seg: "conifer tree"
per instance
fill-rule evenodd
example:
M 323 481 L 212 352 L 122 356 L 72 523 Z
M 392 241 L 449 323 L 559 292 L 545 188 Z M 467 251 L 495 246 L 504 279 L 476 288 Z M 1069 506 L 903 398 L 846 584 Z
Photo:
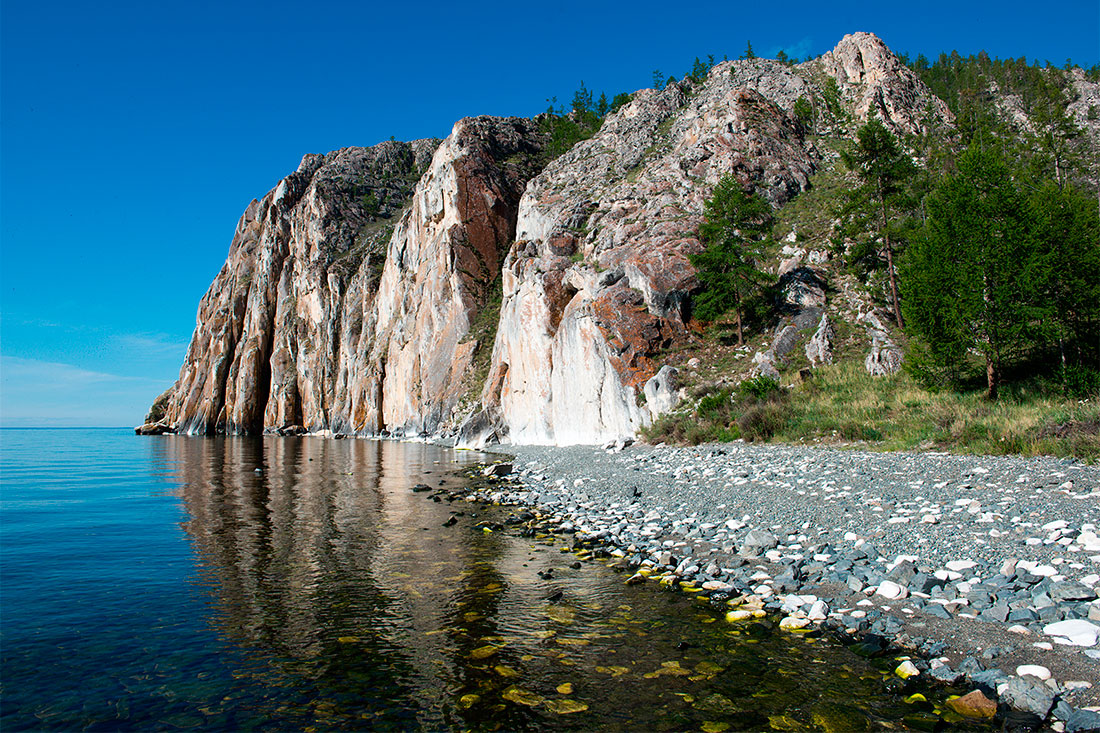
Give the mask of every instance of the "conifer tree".
M 714 320 L 733 310 L 736 318 L 738 346 L 744 342 L 744 317 L 746 306 L 772 281 L 770 275 L 758 269 L 757 262 L 763 257 L 763 246 L 769 239 L 773 223 L 771 208 L 764 200 L 743 190 L 736 178 L 727 174 L 717 185 L 712 196 L 705 204 L 705 220 L 698 230 L 705 247 L 705 251 L 689 257 L 704 288 L 695 299 L 695 313 L 702 320 Z
M 904 305 L 911 332 L 922 341 L 922 353 L 910 353 L 917 373 L 956 383 L 965 376 L 969 350 L 976 350 L 985 360 L 987 395 L 991 400 L 997 397 L 1005 367 L 1027 350 L 1029 326 L 1038 314 L 1033 307 L 1036 259 L 1025 203 L 1005 165 L 994 154 L 973 145 L 958 159 L 958 172 L 945 178 L 929 197 L 926 229 L 909 245 L 903 270 Z
M 1038 247 L 1038 266 L 1036 276 L 1039 293 L 1037 303 L 1042 310 L 1039 322 L 1042 333 L 1054 347 L 1058 373 L 1064 390 L 1068 393 L 1086 392 L 1100 387 L 1100 215 L 1095 197 L 1070 185 L 1059 187 L 1055 181 L 1047 181 L 1030 195 L 1028 216 Z
M 858 130 L 858 143 L 854 150 L 843 155 L 844 163 L 858 174 L 863 184 L 849 199 L 849 209 L 862 209 L 867 219 L 872 221 L 885 258 L 893 311 L 898 327 L 904 327 L 897 285 L 894 244 L 891 240 L 891 213 L 904 201 L 905 183 L 917 170 L 891 132 L 875 117 Z
M 596 111 L 597 115 L 602 118 L 609 112 L 609 104 L 605 93 L 601 92 L 601 94 L 597 104 Z

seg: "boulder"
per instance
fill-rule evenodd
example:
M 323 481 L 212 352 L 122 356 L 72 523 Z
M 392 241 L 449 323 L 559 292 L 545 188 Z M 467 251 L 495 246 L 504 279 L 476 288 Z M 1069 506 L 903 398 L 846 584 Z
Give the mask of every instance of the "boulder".
M 827 314 L 823 313 L 816 331 L 805 347 L 806 356 L 812 366 L 832 363 L 833 359 L 832 352 L 832 345 L 835 333 L 829 318 Z
M 1014 677 L 998 691 L 1000 698 L 1012 708 L 1033 714 L 1041 718 L 1046 717 L 1054 703 L 1054 692 L 1043 683 L 1030 681 L 1021 677 Z
M 775 548 L 778 544 L 778 538 L 774 535 L 762 529 L 754 529 L 749 531 L 742 542 L 740 549 L 740 554 L 746 557 L 757 557 L 769 550 Z
M 650 413 L 654 419 L 658 416 L 674 408 L 679 398 L 677 383 L 679 372 L 677 368 L 667 365 L 661 368 L 653 377 L 646 381 L 643 390 Z
M 159 422 L 155 423 L 146 423 L 140 426 L 134 428 L 135 434 L 140 435 L 151 436 L 167 434 L 171 434 L 175 432 L 173 427 L 165 423 Z

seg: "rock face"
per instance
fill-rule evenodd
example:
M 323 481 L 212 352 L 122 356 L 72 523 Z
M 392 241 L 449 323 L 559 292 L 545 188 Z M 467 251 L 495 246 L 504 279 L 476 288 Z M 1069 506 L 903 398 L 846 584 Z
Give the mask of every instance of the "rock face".
M 225 265 L 200 303 L 197 326 L 178 380 L 151 410 L 147 429 L 193 433 L 317 432 L 409 435 L 449 433 L 468 446 L 504 439 L 519 443 L 600 444 L 631 437 L 680 399 L 674 372 L 661 369 L 663 359 L 698 327 L 690 307 L 699 284 L 689 258 L 703 248 L 697 236 L 705 202 L 720 179 L 728 174 L 778 208 L 808 188 L 811 175 L 837 155 L 806 136 L 805 100 L 828 135 L 851 135 L 856 121 L 876 115 L 900 135 L 951 126 L 951 112 L 874 35 L 856 32 L 818 60 L 792 66 L 760 58 L 717 64 L 705 79 L 638 91 L 629 103 L 607 116 L 597 133 L 546 165 L 546 135 L 537 119 L 475 117 L 459 121 L 445 141 L 391 142 L 306 157 L 273 191 L 249 205 L 238 224 Z M 778 268 L 780 300 L 769 346 L 754 356 L 755 372 L 773 377 L 803 350 L 811 366 L 829 363 L 840 315 L 831 301 L 827 253 L 822 242 L 801 247 L 793 229 Z M 871 349 L 865 367 L 873 374 L 896 372 L 903 354 L 873 309 L 856 307 Z M 1097 86 L 1075 76 L 1073 115 L 1087 125 Z
M 535 172 L 542 138 L 533 121 L 522 119 L 472 118 L 459 121 L 446 141 L 429 140 L 344 149 L 325 155 L 306 155 L 298 169 L 260 201 L 252 201 L 238 224 L 226 263 L 200 304 L 197 326 L 180 377 L 169 398 L 164 420 L 178 431 L 190 433 L 246 433 L 303 426 L 310 431 L 413 432 L 432 430 L 455 403 L 461 376 L 478 345 L 460 342 L 486 298 L 512 235 L 519 196 L 527 179 Z
M 702 249 L 696 234 L 704 202 L 722 176 L 731 173 L 774 203 L 781 204 L 805 188 L 819 158 L 788 109 L 809 87 L 795 71 L 776 62 L 755 60 L 719 63 L 702 85 L 672 84 L 661 91 L 645 90 L 605 122 L 599 133 L 554 161 L 530 183 L 520 204 L 516 241 L 504 262 L 504 295 L 490 376 L 482 399 L 486 407 L 497 411 L 512 441 L 531 443 L 598 443 L 632 434 L 650 420 L 650 411 L 638 405 L 636 395 L 656 370 L 651 357 L 680 338 L 691 319 L 689 294 L 698 285 L 687 256 Z
M 825 53 L 820 60 L 826 74 L 836 80 L 839 91 L 859 121 L 865 122 L 874 114 L 897 135 L 928 133 L 933 126 L 952 122 L 954 117 L 945 103 L 933 94 L 919 79 L 916 74 L 905 66 L 878 37 L 870 33 L 860 32 L 845 36 L 832 51 Z

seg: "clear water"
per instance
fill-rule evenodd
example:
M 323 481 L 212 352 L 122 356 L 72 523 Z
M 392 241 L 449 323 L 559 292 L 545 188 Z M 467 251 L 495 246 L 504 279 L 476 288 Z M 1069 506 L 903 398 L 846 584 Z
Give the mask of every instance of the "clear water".
M 909 703 L 883 689 L 891 660 L 875 665 L 828 640 L 727 624 L 720 612 L 681 594 L 624 585 L 622 576 L 594 561 L 574 570 L 560 539 L 523 537 L 515 530 L 485 532 L 477 522 L 504 519 L 508 510 L 434 500 L 411 485 L 459 485 L 458 469 L 484 456 L 418 444 L 310 438 L 140 438 L 122 430 L 0 430 L 0 588 L 0 726 L 5 730 L 407 730 L 411 729 L 834 730 L 901 728 L 935 703 Z M 453 512 L 462 512 L 453 526 L 443 526 Z

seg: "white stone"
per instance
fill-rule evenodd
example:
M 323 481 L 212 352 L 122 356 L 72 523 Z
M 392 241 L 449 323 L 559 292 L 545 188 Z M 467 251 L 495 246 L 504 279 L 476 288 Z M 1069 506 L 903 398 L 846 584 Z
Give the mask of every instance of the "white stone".
M 1057 643 L 1068 645 L 1090 647 L 1096 645 L 1098 635 L 1100 635 L 1100 627 L 1088 621 L 1077 619 L 1061 621 L 1046 625 L 1043 630 L 1046 635 L 1053 637 Z
M 907 597 L 907 590 L 903 586 L 888 580 L 884 580 L 878 587 L 876 594 L 892 600 L 899 600 Z
M 811 606 L 808 613 L 809 618 L 816 621 L 823 620 L 827 617 L 829 610 L 828 604 L 822 600 L 816 600 Z
M 1040 665 L 1021 665 L 1016 668 L 1016 675 L 1022 677 L 1026 675 L 1034 677 L 1041 680 L 1046 680 L 1051 677 L 1051 673 L 1049 669 Z
M 968 559 L 964 560 L 950 561 L 945 564 L 945 568 L 950 571 L 961 572 L 971 569 L 977 566 L 977 563 Z
M 1015 633 L 1021 635 L 1027 636 L 1031 634 L 1030 630 L 1024 626 L 1017 624 L 1010 626 L 1007 630 L 1008 632 Z

